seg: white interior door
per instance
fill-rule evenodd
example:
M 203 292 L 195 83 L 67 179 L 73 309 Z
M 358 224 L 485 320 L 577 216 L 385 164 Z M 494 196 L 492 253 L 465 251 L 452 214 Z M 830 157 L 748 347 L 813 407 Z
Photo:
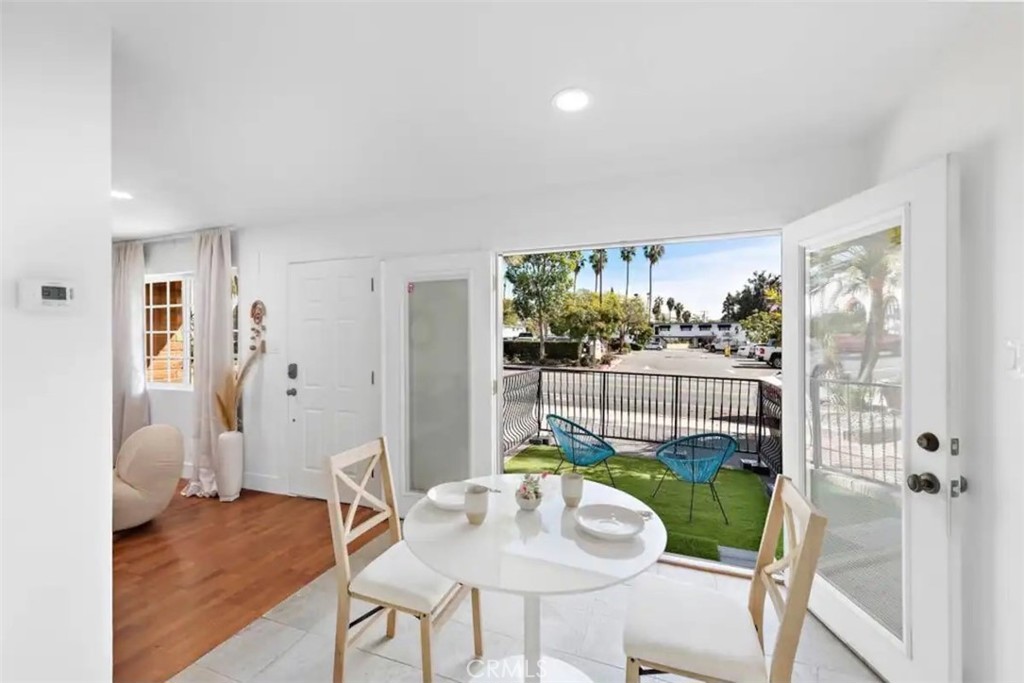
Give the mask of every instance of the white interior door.
M 957 410 L 957 269 L 958 242 L 956 174 L 946 159 L 799 220 L 783 229 L 784 354 L 783 403 L 784 470 L 830 519 L 810 609 L 884 677 L 893 681 L 952 681 L 961 679 L 959 550 L 956 495 L 959 482 Z M 931 474 L 939 489 L 929 493 Z
M 469 253 L 394 259 L 384 261 L 385 399 L 385 421 L 399 509 L 402 514 L 433 485 L 493 473 L 497 466 L 495 395 L 494 256 L 488 253 Z
M 325 462 L 330 456 L 378 437 L 381 428 L 379 353 L 380 343 L 379 302 L 375 280 L 379 263 L 373 259 L 346 259 L 288 264 L 288 321 L 287 346 L 289 410 L 289 487 L 293 494 L 326 499 L 328 480 Z

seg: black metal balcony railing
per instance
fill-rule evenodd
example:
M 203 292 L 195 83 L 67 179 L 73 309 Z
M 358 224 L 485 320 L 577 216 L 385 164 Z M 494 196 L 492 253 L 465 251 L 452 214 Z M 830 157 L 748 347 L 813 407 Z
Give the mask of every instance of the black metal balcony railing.
M 753 455 L 774 474 L 782 473 L 782 392 L 780 384 L 761 380 L 549 368 L 507 369 L 504 379 L 503 446 L 506 453 L 548 428 L 543 417 L 552 412 L 575 422 L 605 438 L 657 443 L 692 434 L 714 432 L 730 434 L 737 440 L 739 452 Z M 814 378 L 808 384 L 808 457 L 810 466 L 896 486 L 903 475 L 901 423 L 901 386 Z
M 519 445 L 538 432 L 547 430 L 543 417 L 552 412 L 577 423 L 603 437 L 642 442 L 658 443 L 691 434 L 714 432 L 726 433 L 737 439 L 739 452 L 758 455 L 761 433 L 760 381 L 752 379 L 728 378 L 584 370 L 534 368 L 522 372 L 507 374 L 504 379 L 504 445 L 506 452 Z
M 822 468 L 896 486 L 902 481 L 903 469 L 901 423 L 902 389 L 899 384 L 871 383 L 813 377 L 808 383 L 810 461 L 817 470 Z
M 503 381 L 503 408 L 502 412 L 503 436 L 503 452 L 507 453 L 538 433 L 538 410 L 541 375 L 540 367 L 527 370 L 505 374 Z

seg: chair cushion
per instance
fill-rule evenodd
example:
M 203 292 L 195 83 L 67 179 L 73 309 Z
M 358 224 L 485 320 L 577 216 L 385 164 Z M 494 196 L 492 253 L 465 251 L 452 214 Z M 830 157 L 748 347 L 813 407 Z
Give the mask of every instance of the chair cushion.
M 646 574 L 638 578 L 630 592 L 624 635 L 624 648 L 627 656 L 701 676 L 744 683 L 767 680 L 766 660 L 759 644 L 756 631 L 746 606 L 715 590 L 676 582 L 656 575 Z
M 374 600 L 424 613 L 430 613 L 457 584 L 447 579 L 426 566 L 412 554 L 405 542 L 401 541 L 391 546 L 354 577 L 350 584 L 350 591 Z

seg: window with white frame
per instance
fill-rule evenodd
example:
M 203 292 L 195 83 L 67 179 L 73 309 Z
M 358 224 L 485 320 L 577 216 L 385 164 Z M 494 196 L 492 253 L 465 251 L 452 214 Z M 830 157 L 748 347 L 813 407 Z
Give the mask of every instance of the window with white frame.
M 193 380 L 195 351 L 193 338 L 195 322 L 193 294 L 193 279 L 191 274 L 147 275 L 145 289 L 145 319 L 144 346 L 146 358 L 146 380 L 149 385 L 171 387 L 190 387 Z M 238 300 L 238 276 L 233 272 L 232 279 L 233 358 L 236 369 L 239 361 Z
M 148 384 L 170 386 L 187 386 L 191 384 L 191 332 L 192 310 L 191 301 L 192 277 L 184 274 L 150 276 L 146 278 L 144 299 L 145 309 L 145 323 L 144 340 L 146 379 Z

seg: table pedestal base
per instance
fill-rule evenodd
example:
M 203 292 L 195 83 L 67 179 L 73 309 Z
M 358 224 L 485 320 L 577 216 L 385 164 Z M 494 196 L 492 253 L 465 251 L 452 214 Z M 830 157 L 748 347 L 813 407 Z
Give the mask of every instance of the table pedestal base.
M 469 671 L 471 683 L 523 683 L 527 680 L 524 675 L 524 657 L 519 654 L 499 660 L 487 660 L 475 662 Z M 575 667 L 565 662 L 549 656 L 541 656 L 538 669 L 541 676 L 529 678 L 529 683 L 536 681 L 542 683 L 593 683 L 592 679 Z

